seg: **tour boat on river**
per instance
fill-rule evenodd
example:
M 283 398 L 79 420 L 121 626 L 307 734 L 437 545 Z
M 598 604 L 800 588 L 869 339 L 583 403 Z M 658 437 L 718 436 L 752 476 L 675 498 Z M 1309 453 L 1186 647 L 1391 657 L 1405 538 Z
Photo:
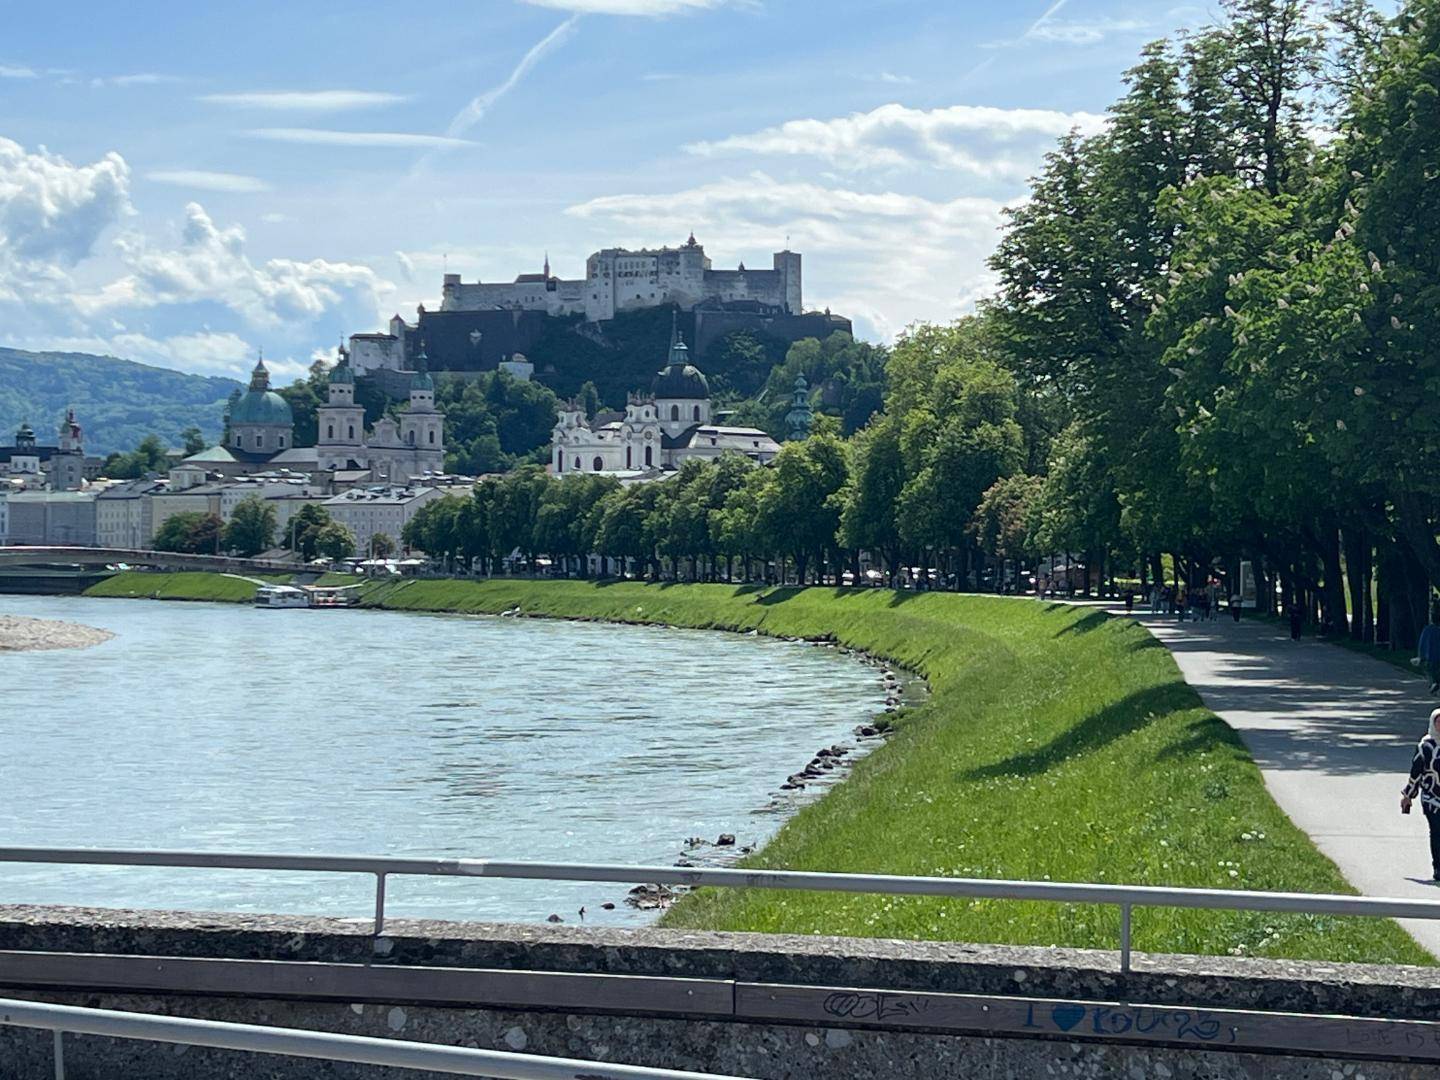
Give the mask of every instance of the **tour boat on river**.
M 262 585 L 256 590 L 255 603 L 257 607 L 278 608 L 329 608 L 354 606 L 358 601 L 357 586 L 318 586 Z

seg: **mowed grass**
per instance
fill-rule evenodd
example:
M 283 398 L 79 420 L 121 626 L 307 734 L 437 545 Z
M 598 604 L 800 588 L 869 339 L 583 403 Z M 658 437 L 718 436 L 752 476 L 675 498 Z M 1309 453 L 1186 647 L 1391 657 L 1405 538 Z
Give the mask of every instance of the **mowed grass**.
M 115 575 L 86 590 L 85 595 L 95 597 L 142 598 L 228 602 L 251 602 L 258 586 L 242 577 L 200 571 L 164 573 L 127 571 Z M 289 583 L 289 575 L 252 575 L 254 579 L 274 583 Z
M 858 763 L 851 777 L 795 816 L 770 844 L 743 864 L 755 867 L 962 877 L 1039 879 L 1312 892 L 1353 892 L 1335 868 L 1275 806 L 1237 735 L 1202 706 L 1166 651 L 1141 626 L 1088 609 L 1009 598 L 818 589 L 764 591 L 723 586 L 654 586 L 631 583 L 409 581 L 365 585 L 365 604 L 399 610 L 495 613 L 519 608 L 524 614 L 766 632 L 791 637 L 830 637 L 924 674 L 934 691 L 928 703 L 905 714 L 889 742 Z M 1119 934 L 1116 909 L 1096 906 L 746 890 L 702 890 L 684 899 L 663 920 L 669 927 L 1114 948 Z M 1396 924 L 1381 920 L 1144 908 L 1134 913 L 1135 947 L 1141 951 L 1228 954 L 1339 961 L 1434 963 Z

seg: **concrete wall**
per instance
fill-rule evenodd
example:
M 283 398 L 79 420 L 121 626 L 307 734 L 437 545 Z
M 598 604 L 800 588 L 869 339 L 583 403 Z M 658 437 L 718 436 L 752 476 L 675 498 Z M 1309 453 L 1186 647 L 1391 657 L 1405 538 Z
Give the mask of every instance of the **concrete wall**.
M 0 993 L 74 1004 L 282 1025 L 772 1078 L 1072 1077 L 1253 1078 L 1367 1077 L 1371 1080 L 1434 1077 L 1440 1052 L 1440 972 L 1423 969 L 1138 956 L 1136 972 L 1121 974 L 1113 953 L 773 936 L 419 922 L 393 922 L 378 940 L 359 921 L 6 907 L 0 915 Z M 320 1075 L 313 1063 L 71 1037 L 66 1053 L 70 1079 L 101 1076 L 283 1078 Z M 0 1028 L 0 1079 L 50 1078 L 49 1036 Z M 333 1065 L 326 1078 L 401 1077 L 394 1071 Z

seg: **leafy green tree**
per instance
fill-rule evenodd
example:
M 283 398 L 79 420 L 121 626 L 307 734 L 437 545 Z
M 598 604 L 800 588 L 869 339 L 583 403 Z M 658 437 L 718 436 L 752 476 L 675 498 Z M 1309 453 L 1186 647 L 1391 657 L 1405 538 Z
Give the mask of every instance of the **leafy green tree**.
M 224 528 L 222 543 L 226 549 L 247 557 L 254 556 L 274 546 L 277 523 L 276 509 L 257 495 L 250 495 L 238 503 L 232 512 L 230 521 Z
M 102 468 L 105 475 L 113 479 L 136 479 L 151 474 L 162 474 L 168 470 L 169 460 L 167 448 L 158 435 L 150 434 L 145 436 L 132 452 L 111 454 L 106 460 Z
M 189 511 L 173 514 L 165 519 L 157 530 L 152 543 L 155 550 L 190 554 L 218 554 L 224 523 L 217 515 L 200 511 Z
M 316 558 L 318 553 L 317 542 L 319 533 L 332 522 L 329 512 L 323 506 L 316 504 L 306 504 L 292 516 L 285 530 L 285 534 L 290 546 L 307 562 Z
M 332 560 L 340 560 L 354 555 L 356 548 L 355 536 L 348 527 L 338 522 L 332 521 L 320 529 L 315 536 L 315 546 L 318 553 Z
M 396 552 L 396 541 L 384 532 L 377 532 L 372 535 L 369 544 L 369 553 L 372 558 L 385 559 L 393 557 Z
M 199 427 L 192 425 L 185 428 L 181 433 L 184 453 L 189 456 L 199 453 L 207 448 L 207 442 Z

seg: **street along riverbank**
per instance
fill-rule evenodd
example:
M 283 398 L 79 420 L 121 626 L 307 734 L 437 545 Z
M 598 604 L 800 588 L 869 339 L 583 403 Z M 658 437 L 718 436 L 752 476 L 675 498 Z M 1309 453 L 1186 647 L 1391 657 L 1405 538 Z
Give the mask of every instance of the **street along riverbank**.
M 918 672 L 933 690 L 927 703 L 901 714 L 891 740 L 856 765 L 851 776 L 799 813 L 745 865 L 790 869 L 1060 880 L 1308 892 L 1353 892 L 1336 869 L 1279 810 L 1236 734 L 1204 708 L 1167 651 L 1142 628 L 1092 609 L 1006 598 L 881 590 L 781 589 L 570 582 L 422 580 L 364 585 L 363 604 L 395 610 L 466 612 L 667 625 L 829 640 Z M 666 926 L 1113 948 L 1119 928 L 1115 912 L 1074 905 L 755 891 L 696 892 L 665 916 Z M 1146 909 L 1134 917 L 1137 950 L 1380 962 L 1433 963 L 1394 923 L 1329 917 Z M 90 595 L 153 595 L 155 574 L 132 574 L 106 581 Z M 184 592 L 183 575 L 173 575 L 166 593 Z

